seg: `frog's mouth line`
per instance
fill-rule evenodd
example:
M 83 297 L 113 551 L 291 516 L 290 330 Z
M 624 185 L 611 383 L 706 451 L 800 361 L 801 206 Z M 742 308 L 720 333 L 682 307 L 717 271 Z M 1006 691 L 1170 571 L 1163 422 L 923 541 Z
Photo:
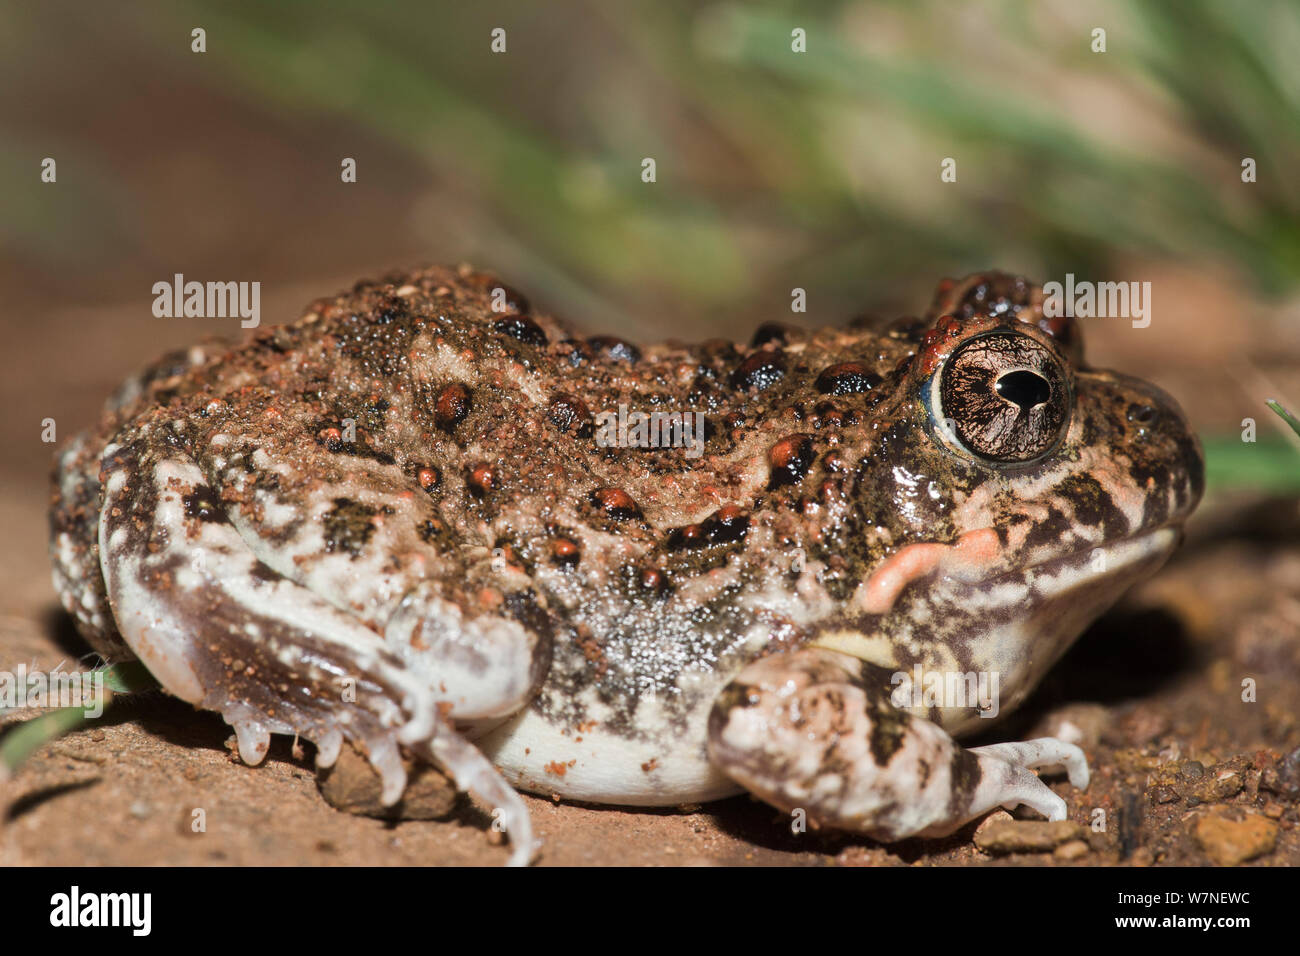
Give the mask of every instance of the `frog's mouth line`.
M 1052 581 L 1060 581 L 1062 586 L 1049 589 L 1054 593 L 1082 584 L 1132 571 L 1136 565 L 1158 559 L 1162 562 L 1174 551 L 1182 537 L 1181 529 L 1167 526 L 1084 549 L 1054 556 L 1024 567 L 986 577 L 980 583 L 991 584 L 999 581 L 1029 577 L 1040 587 Z
M 1176 527 L 1168 526 L 1080 550 L 1053 555 L 1040 561 L 990 573 L 984 570 L 997 562 L 1004 552 L 994 528 L 984 528 L 964 534 L 955 544 L 921 543 L 910 545 L 889 558 L 863 583 L 858 600 L 859 607 L 870 614 L 886 615 L 892 611 L 899 596 L 914 582 L 929 579 L 949 582 L 964 592 L 988 591 L 1001 584 L 1031 584 L 1040 597 L 1047 597 L 1129 571 L 1142 562 L 1163 561 L 1176 545 L 1181 533 Z

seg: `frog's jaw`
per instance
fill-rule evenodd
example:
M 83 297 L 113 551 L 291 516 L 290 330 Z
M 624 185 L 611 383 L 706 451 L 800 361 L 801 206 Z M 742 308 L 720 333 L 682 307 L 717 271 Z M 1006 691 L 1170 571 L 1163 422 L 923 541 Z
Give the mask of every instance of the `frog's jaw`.
M 1131 586 L 1155 573 L 1172 553 L 1180 537 L 1177 528 L 1166 528 L 1053 559 L 1022 570 L 979 577 L 938 566 L 898 594 L 889 611 L 871 628 L 826 631 L 813 644 L 851 655 L 906 678 L 914 692 L 902 694 L 898 704 L 908 711 L 935 721 L 952 734 L 976 732 L 1019 705 L 1048 670 L 1087 626 L 1116 602 Z M 927 695 L 925 681 L 936 680 L 949 687 L 960 674 L 969 686 L 994 689 L 992 701 L 957 701 L 964 706 L 947 706 L 946 696 Z
M 1125 539 L 1098 548 L 1046 562 L 993 587 L 953 595 L 965 607 L 980 607 L 991 622 L 1003 621 L 968 641 L 968 661 L 974 666 L 963 670 L 998 670 L 1001 676 L 998 716 L 1018 707 L 1048 671 L 1090 624 L 1112 607 L 1131 587 L 1157 572 L 1169 558 L 1182 535 L 1178 529 L 1167 528 L 1138 537 Z M 952 734 L 979 730 L 992 719 L 968 713 L 943 715 L 940 721 Z M 1006 588 L 1004 601 L 998 602 L 1004 584 Z

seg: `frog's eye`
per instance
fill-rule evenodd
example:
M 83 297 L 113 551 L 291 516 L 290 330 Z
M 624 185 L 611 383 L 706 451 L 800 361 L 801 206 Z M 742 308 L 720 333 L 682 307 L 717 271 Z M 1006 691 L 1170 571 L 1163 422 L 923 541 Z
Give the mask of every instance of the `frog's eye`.
M 956 438 L 965 449 L 988 462 L 1025 463 L 1045 455 L 1055 447 L 1068 421 L 1072 401 L 1068 373 L 1055 352 L 1027 335 L 1008 331 L 978 336 L 958 348 L 946 361 L 937 386 L 942 418 L 950 422 Z

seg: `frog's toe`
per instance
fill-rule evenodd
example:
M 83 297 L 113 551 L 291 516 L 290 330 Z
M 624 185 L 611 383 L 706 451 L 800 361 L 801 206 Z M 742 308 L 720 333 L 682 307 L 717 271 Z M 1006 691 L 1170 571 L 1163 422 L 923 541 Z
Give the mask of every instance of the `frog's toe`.
M 1078 789 L 1086 791 L 1090 782 L 1090 773 L 1086 756 L 1078 746 L 1055 738 L 1049 737 L 1020 742 L 1009 742 L 971 748 L 974 753 L 1001 758 L 1013 764 L 1031 769 L 1060 766 L 1064 767 L 1071 784 Z
M 508 866 L 527 866 L 536 855 L 539 845 L 533 836 L 529 812 L 521 796 L 506 782 L 488 759 L 472 744 L 456 733 L 445 729 L 429 739 L 412 745 L 413 752 L 444 767 L 460 790 L 474 793 L 490 806 L 494 829 L 508 835 L 512 849 Z
M 984 774 L 984 785 L 979 795 L 980 805 L 986 810 L 998 805 L 1008 810 L 1013 810 L 1022 805 L 1034 810 L 1051 822 L 1067 819 L 1068 809 L 1066 802 L 1046 785 L 1030 769 L 1003 761 L 1000 768 L 994 761 L 998 758 L 986 758 L 982 763 Z
M 270 742 L 270 732 L 264 725 L 254 720 L 237 720 L 230 723 L 235 730 L 238 748 L 241 759 L 250 766 L 256 766 L 263 760 L 269 750 Z

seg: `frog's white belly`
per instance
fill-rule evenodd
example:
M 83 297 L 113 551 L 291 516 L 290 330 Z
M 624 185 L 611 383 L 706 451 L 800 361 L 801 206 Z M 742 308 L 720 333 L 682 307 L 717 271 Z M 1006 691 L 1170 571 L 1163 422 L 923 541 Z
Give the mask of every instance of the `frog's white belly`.
M 741 792 L 741 788 L 709 763 L 705 749 L 708 705 L 693 710 L 683 733 L 654 740 L 636 739 L 602 730 L 599 725 L 583 732 L 563 729 L 529 707 L 476 742 L 512 785 L 525 791 L 583 801 L 640 806 L 667 806 L 710 801 Z

